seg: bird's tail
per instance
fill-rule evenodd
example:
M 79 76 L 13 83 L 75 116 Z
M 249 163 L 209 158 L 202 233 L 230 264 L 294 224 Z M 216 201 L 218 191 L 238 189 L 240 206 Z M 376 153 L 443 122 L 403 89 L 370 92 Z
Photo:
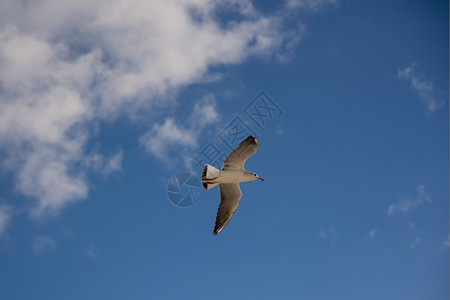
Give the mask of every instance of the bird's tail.
M 203 169 L 202 172 L 202 184 L 205 190 L 207 190 L 217 185 L 217 181 L 216 181 L 220 173 L 220 170 L 208 164 L 206 164 Z

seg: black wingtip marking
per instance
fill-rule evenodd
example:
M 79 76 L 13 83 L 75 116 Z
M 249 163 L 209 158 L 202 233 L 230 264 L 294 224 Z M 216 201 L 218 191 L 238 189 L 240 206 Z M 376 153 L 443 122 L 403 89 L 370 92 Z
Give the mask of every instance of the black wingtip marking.
M 203 169 L 202 172 L 202 180 L 205 179 L 206 179 L 207 169 L 208 169 L 208 165 L 206 164 Z
M 240 143 L 241 145 L 248 142 L 256 142 L 257 144 L 256 139 L 254 136 L 251 135 L 249 136 Z
M 205 190 L 209 189 L 208 188 L 208 184 L 205 182 L 207 179 L 208 164 L 206 164 L 203 169 L 202 172 L 202 185 Z

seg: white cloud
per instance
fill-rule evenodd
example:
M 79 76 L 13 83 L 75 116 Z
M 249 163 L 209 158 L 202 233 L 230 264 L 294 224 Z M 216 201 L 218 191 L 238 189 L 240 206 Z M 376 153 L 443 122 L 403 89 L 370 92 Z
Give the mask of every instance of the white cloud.
M 424 185 L 419 185 L 417 188 L 417 196 L 416 205 L 420 204 L 421 203 L 426 202 L 431 203 L 431 201 L 432 201 L 430 196 L 426 190 Z
M 418 65 L 413 63 L 409 66 L 398 70 L 397 75 L 400 79 L 404 79 L 409 81 L 412 88 L 418 95 L 424 105 L 425 105 L 429 114 L 443 107 L 444 103 L 440 98 L 436 89 L 432 81 L 428 80 L 417 74 L 415 70 Z
M 196 103 L 191 113 L 185 126 L 177 124 L 174 118 L 166 118 L 163 124 L 156 124 L 146 133 L 140 139 L 141 145 L 151 154 L 164 161 L 170 165 L 174 163 L 174 159 L 169 159 L 169 154 L 174 151 L 181 153 L 183 148 L 194 148 L 197 146 L 198 138 L 200 134 L 206 126 L 215 123 L 221 119 L 216 108 L 216 101 L 212 95 L 207 95 Z
M 106 174 L 107 175 L 108 175 L 113 172 L 118 171 L 120 171 L 122 167 L 123 151 L 124 150 L 120 150 L 110 158 L 107 162 L 106 166 L 103 168 L 102 168 Z
M 2 235 L 6 230 L 9 224 L 11 218 L 12 212 L 12 207 L 5 205 L 0 205 L 0 238 Z
M 46 41 L 21 32 L 11 27 L 0 29 L 0 84 L 3 88 L 0 92 L 0 146 L 6 150 L 7 156 L 3 163 L 11 169 L 15 170 L 16 178 L 16 188 L 24 194 L 37 200 L 32 210 L 32 216 L 40 216 L 48 212 L 56 213 L 68 203 L 86 197 L 88 188 L 81 171 L 74 171 L 73 165 L 83 157 L 83 149 L 87 136 L 86 131 L 81 125 L 89 122 L 92 117 L 91 105 L 82 95 L 92 80 L 92 66 L 98 58 L 95 52 L 80 56 L 70 61 L 66 57 L 68 49 L 62 44 L 53 45 Z
M 415 227 L 415 223 L 411 221 L 409 222 L 407 222 L 407 226 L 411 229 L 414 229 Z
M 32 211 L 32 216 L 38 218 L 43 215 L 48 213 L 52 214 L 57 212 L 69 203 L 78 199 L 84 199 L 87 195 L 88 188 L 82 174 L 71 174 L 70 168 L 70 164 L 75 162 L 79 155 L 72 153 L 59 152 L 56 150 L 41 147 L 28 154 L 26 161 L 18 173 L 17 180 L 17 188 L 24 194 L 38 200 Z
M 106 1 L 102 0 L 34 1 L 3 0 L 0 12 L 0 147 L 5 155 L 1 163 L 13 171 L 17 190 L 35 201 L 31 214 L 38 218 L 57 213 L 69 204 L 87 198 L 89 188 L 85 173 L 94 170 L 106 174 L 119 169 L 123 154 L 121 151 L 109 160 L 87 149 L 87 143 L 96 132 L 95 125 L 105 120 L 114 121 L 118 116 L 152 108 L 156 102 L 180 88 L 196 82 L 220 79 L 220 74 L 210 74 L 209 67 L 226 64 L 238 64 L 250 56 L 271 57 L 282 57 L 301 40 L 303 24 L 292 30 L 286 30 L 287 19 L 280 11 L 267 16 L 257 11 L 249 1 L 175 0 L 156 1 L 134 0 Z M 172 118 L 168 118 L 161 124 L 156 124 L 144 139 L 145 147 L 153 154 L 162 156 L 168 145 L 195 146 L 198 129 L 215 119 L 212 107 L 204 104 L 195 110 L 203 116 L 198 127 L 183 127 Z M 238 18 L 227 21 L 219 14 L 226 10 Z
M 287 0 L 286 4 L 288 8 L 293 9 L 304 9 L 311 10 L 316 12 L 320 11 L 329 6 L 337 6 L 339 1 L 337 0 Z
M 368 237 L 369 239 L 373 239 L 377 233 L 377 229 L 373 229 L 371 230 L 370 231 Z
M 189 119 L 193 127 L 202 128 L 207 125 L 214 123 L 220 120 L 220 117 L 216 107 L 216 103 L 215 99 L 213 95 L 206 95 L 196 103 Z
M 169 147 L 174 147 L 178 145 L 183 146 L 192 147 L 196 146 L 196 141 L 195 132 L 186 129 L 181 126 L 176 124 L 174 118 L 166 118 L 162 125 L 156 124 L 153 127 L 153 128 L 140 138 L 140 142 L 145 148 L 148 152 L 154 155 L 158 158 L 164 160 L 168 160 L 167 152 Z
M 415 208 L 423 203 L 431 203 L 431 197 L 426 190 L 424 185 L 419 185 L 417 188 L 417 193 L 416 197 L 412 198 L 405 199 L 395 204 L 390 204 L 388 208 L 387 214 L 390 215 L 394 215 L 400 213 L 404 214 L 406 215 L 410 210 L 415 209 Z M 414 224 L 412 222 L 409 224 L 410 228 L 414 228 Z
M 98 253 L 96 249 L 93 245 L 90 245 L 88 249 L 86 251 L 86 255 L 91 258 L 96 259 L 100 258 L 99 257 Z
M 410 248 L 413 249 L 417 247 L 421 242 L 421 238 L 419 237 L 417 237 L 417 238 L 413 240 L 410 244 Z
M 68 237 L 70 237 L 74 235 L 74 234 L 71 230 L 67 228 L 63 228 L 61 233 L 62 235 L 63 236 L 67 238 Z
M 98 153 L 94 153 L 86 157 L 85 164 L 95 170 L 101 173 L 105 176 L 109 176 L 111 173 L 116 172 L 121 170 L 122 166 L 123 154 L 123 150 L 121 149 L 116 152 L 116 153 L 112 155 L 107 159 L 102 155 Z
M 333 228 L 332 227 L 328 227 L 326 228 L 322 228 L 319 233 L 319 238 L 323 239 L 327 239 L 330 243 L 331 246 L 334 246 L 339 236 L 338 232 Z
M 32 248 L 35 254 L 39 256 L 43 254 L 44 252 L 48 252 L 54 250 L 56 246 L 56 243 L 53 238 L 52 238 L 48 236 L 38 236 L 33 239 Z

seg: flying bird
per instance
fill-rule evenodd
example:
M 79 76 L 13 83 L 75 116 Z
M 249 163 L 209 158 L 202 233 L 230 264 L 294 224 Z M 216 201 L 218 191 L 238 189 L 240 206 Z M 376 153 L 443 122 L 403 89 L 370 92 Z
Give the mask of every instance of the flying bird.
M 256 174 L 244 169 L 244 165 L 247 159 L 257 151 L 259 144 L 256 138 L 252 136 L 249 136 L 241 142 L 239 146 L 230 153 L 224 162 L 221 171 L 207 163 L 202 170 L 202 184 L 206 191 L 218 184 L 221 199 L 217 213 L 213 234 L 216 235 L 222 231 L 224 227 L 228 224 L 230 220 L 237 208 L 242 195 L 239 185 L 240 182 L 245 182 L 255 180 L 265 181 Z

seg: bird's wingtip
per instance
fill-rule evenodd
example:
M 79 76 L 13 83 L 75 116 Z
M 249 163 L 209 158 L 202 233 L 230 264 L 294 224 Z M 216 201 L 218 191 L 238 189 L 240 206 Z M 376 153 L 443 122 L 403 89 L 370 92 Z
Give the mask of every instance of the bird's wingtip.
M 249 142 L 253 142 L 257 144 L 258 146 L 259 144 L 257 139 L 255 139 L 257 138 L 251 135 L 250 135 L 239 144 L 243 144 Z
M 216 228 L 218 227 L 214 228 L 213 233 L 214 236 L 218 235 L 222 230 L 224 227 L 220 228 Z

